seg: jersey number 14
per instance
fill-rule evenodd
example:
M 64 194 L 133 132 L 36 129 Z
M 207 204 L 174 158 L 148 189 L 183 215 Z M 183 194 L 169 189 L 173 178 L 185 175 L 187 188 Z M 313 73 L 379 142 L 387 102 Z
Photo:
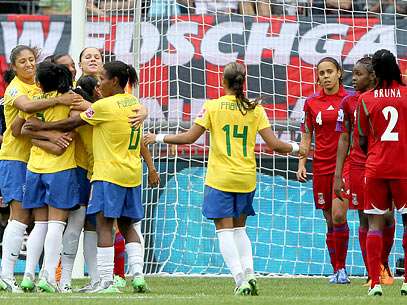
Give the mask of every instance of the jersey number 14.
M 243 126 L 243 132 L 239 134 L 239 126 L 237 125 L 233 125 L 233 137 L 238 139 L 242 139 L 243 143 L 242 148 L 243 146 L 243 156 L 247 158 L 247 144 L 248 130 L 248 126 Z M 231 142 L 231 126 L 228 124 L 221 129 L 225 132 L 226 138 L 226 143 L 227 155 L 231 157 L 231 149 L 232 151 Z
M 137 149 L 140 142 L 140 140 L 141 128 L 135 129 L 136 128 L 131 128 L 130 141 L 128 149 L 131 150 L 135 150 Z

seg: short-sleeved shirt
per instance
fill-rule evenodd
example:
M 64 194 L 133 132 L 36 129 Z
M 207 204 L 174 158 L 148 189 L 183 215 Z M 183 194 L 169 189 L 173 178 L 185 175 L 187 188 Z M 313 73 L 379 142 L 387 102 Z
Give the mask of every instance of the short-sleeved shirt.
M 345 97 L 342 101 L 338 115 L 336 131 L 342 133 L 342 132 L 349 133 L 351 142 L 350 147 L 349 161 L 351 166 L 356 167 L 365 168 L 365 164 L 367 156 L 365 154 L 362 150 L 359 145 L 359 137 L 355 135 L 354 131 L 354 127 L 356 124 L 356 116 L 357 112 L 358 100 L 360 94 L 356 92 Z
M 313 159 L 313 175 L 325 175 L 335 173 L 337 147 L 340 134 L 336 132 L 336 126 L 338 115 L 339 107 L 342 100 L 348 94 L 344 88 L 340 86 L 339 91 L 333 95 L 326 95 L 323 90 L 307 98 L 304 104 L 303 116 L 302 117 L 301 131 L 309 134 L 315 133 L 315 147 Z
M 15 100 L 22 96 L 26 96 L 31 99 L 32 97 L 41 93 L 41 89 L 34 84 L 27 84 L 23 82 L 17 77 L 15 77 L 6 89 L 4 99 L 4 112 L 6 124 L 6 130 L 3 135 L 3 141 L 0 153 L 0 160 L 14 160 L 24 162 L 28 162 L 31 146 L 31 142 L 30 138 L 24 136 L 14 137 L 12 134 L 11 126 L 19 111 L 14 105 Z
M 407 130 L 406 126 L 407 118 L 407 87 L 393 82 L 389 88 L 383 89 L 375 89 L 361 95 L 359 99 L 358 123 L 359 135 L 368 137 L 368 153 L 365 173 L 366 177 L 388 179 L 407 179 Z
M 47 152 L 41 148 L 36 146 L 32 146 L 27 167 L 31 172 L 42 174 L 49 173 L 54 173 L 74 168 L 76 167 L 75 156 L 75 141 L 73 141 L 66 149 L 63 154 L 58 156 Z M 45 122 L 53 122 L 66 119 L 69 117 L 70 108 L 67 106 L 58 104 L 35 114 L 27 114 L 20 111 L 19 116 L 26 120 L 33 116 L 35 116 Z M 45 99 L 57 97 L 58 95 L 57 91 L 51 91 L 53 92 L 44 93 L 33 97 L 33 99 Z
M 240 112 L 236 101 L 236 97 L 232 95 L 227 95 L 214 100 L 206 101 L 195 123 L 210 131 L 210 150 L 205 184 L 220 191 L 242 193 L 252 192 L 256 187 L 256 165 L 255 154 L 256 134 L 260 130 L 270 127 L 270 124 L 263 106 L 258 106 L 253 110 L 244 115 Z
M 128 117 L 133 113 L 132 110 L 139 106 L 139 102 L 137 98 L 130 94 L 119 94 L 96 101 L 89 109 L 79 115 L 83 120 L 93 126 L 93 154 L 94 160 L 93 173 L 91 181 L 107 181 L 125 187 L 135 187 L 141 184 L 142 169 L 140 155 L 140 143 L 142 140 L 142 132 L 141 128 L 133 129 L 128 122 Z

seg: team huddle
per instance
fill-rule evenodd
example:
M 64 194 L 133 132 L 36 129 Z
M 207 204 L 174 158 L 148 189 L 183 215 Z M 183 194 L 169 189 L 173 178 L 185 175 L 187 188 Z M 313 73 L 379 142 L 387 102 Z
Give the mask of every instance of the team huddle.
M 372 58 L 364 57 L 355 64 L 353 71 L 353 84 L 357 93 L 349 95 L 342 86 L 342 68 L 335 59 L 328 57 L 321 60 L 317 66 L 319 84 L 322 89 L 307 99 L 304 106 L 301 144 L 281 142 L 274 134 L 265 110 L 257 100 L 248 100 L 244 93 L 246 74 L 244 66 L 235 62 L 224 66 L 222 86 L 226 94 L 217 99 L 206 101 L 191 128 L 181 134 L 142 134 L 143 121 L 148 117 L 148 110 L 127 90 L 138 83 L 135 68 L 120 61 L 103 62 L 101 52 L 95 48 L 85 48 L 79 58 L 82 75 L 77 82 L 75 64 L 68 54 L 54 55 L 37 64 L 37 50 L 20 44 L 11 51 L 10 62 L 15 75 L 6 89 L 4 100 L 6 128 L 0 153 L 0 192 L 11 210 L 9 223 L 3 236 L 0 288 L 12 292 L 72 292 L 71 278 L 80 235 L 84 230 L 84 256 L 91 282 L 77 291 L 87 293 L 116 293 L 127 284 L 124 278 L 124 259 L 114 241 L 119 236 L 127 256 L 128 274 L 135 292 L 148 291 L 143 274 L 144 256 L 144 241 L 140 223 L 144 216 L 142 201 L 142 157 L 148 168 L 148 181 L 151 186 L 158 186 L 159 178 L 146 145 L 157 143 L 175 144 L 192 144 L 208 130 L 210 134 L 210 149 L 202 210 L 203 216 L 214 221 L 221 253 L 235 280 L 235 295 L 259 295 L 258 287 L 253 266 L 252 245 L 245 228 L 247 216 L 256 215 L 252 205 L 256 187 L 256 166 L 255 149 L 257 132 L 273 151 L 284 154 L 292 153 L 300 157 L 297 176 L 300 181 L 307 181 L 306 162 L 314 133 L 313 180 L 315 207 L 322 209 L 328 228 L 326 239 L 334 274 L 330 279 L 331 283 L 345 284 L 350 283 L 345 266 L 349 233 L 346 217 L 348 208 L 359 209 L 360 223 L 359 236 L 362 253 L 369 276 L 369 295 L 382 295 L 381 285 L 393 282 L 388 260 L 394 237 L 393 204 L 401 213 L 405 213 L 407 170 L 392 163 L 397 158 L 403 159 L 403 149 L 407 147 L 407 136 L 398 124 L 407 115 L 406 92 L 395 57 L 388 50 L 379 50 Z M 22 283 L 15 282 L 14 270 L 25 232 L 34 223 L 28 239 L 26 265 Z M 37 277 L 36 268 L 43 252 L 44 258 Z M 407 283 L 403 283 L 401 293 L 407 295 Z M 407 250 L 407 234 L 403 237 L 403 248 Z M 57 276 L 59 263 L 61 267 L 61 276 Z

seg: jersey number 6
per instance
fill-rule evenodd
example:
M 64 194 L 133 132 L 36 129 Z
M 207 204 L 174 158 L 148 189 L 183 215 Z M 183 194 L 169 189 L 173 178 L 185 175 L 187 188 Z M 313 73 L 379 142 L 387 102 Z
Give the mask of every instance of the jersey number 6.
M 233 137 L 236 138 L 241 138 L 243 141 L 243 156 L 247 158 L 247 142 L 248 130 L 248 126 L 243 126 L 243 132 L 241 133 L 238 132 L 239 126 L 237 125 L 233 125 Z M 230 135 L 231 130 L 231 126 L 228 124 L 221 129 L 226 132 L 226 141 L 227 155 L 231 157 L 231 133 Z

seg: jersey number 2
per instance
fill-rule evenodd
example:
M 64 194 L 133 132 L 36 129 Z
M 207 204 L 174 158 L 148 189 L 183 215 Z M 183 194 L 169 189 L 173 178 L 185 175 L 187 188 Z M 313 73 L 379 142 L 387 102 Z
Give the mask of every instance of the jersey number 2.
M 241 138 L 243 141 L 243 156 L 247 158 L 247 142 L 248 130 L 248 126 L 243 126 L 243 132 L 241 133 L 238 132 L 238 125 L 233 125 L 233 137 L 236 138 Z M 225 130 L 226 136 L 226 141 L 227 155 L 231 157 L 231 133 L 230 135 L 231 130 L 231 126 L 228 124 L 222 128 L 224 132 Z
M 136 129 L 135 128 L 131 128 L 130 141 L 128 149 L 131 150 L 136 150 L 140 142 L 140 138 L 141 130 L 140 128 Z M 137 133 L 137 135 L 134 134 Z
M 386 106 L 382 111 L 384 117 L 389 123 L 386 129 L 382 135 L 381 137 L 381 141 L 399 141 L 398 132 L 393 132 L 398 120 L 398 113 L 397 109 L 391 106 Z

